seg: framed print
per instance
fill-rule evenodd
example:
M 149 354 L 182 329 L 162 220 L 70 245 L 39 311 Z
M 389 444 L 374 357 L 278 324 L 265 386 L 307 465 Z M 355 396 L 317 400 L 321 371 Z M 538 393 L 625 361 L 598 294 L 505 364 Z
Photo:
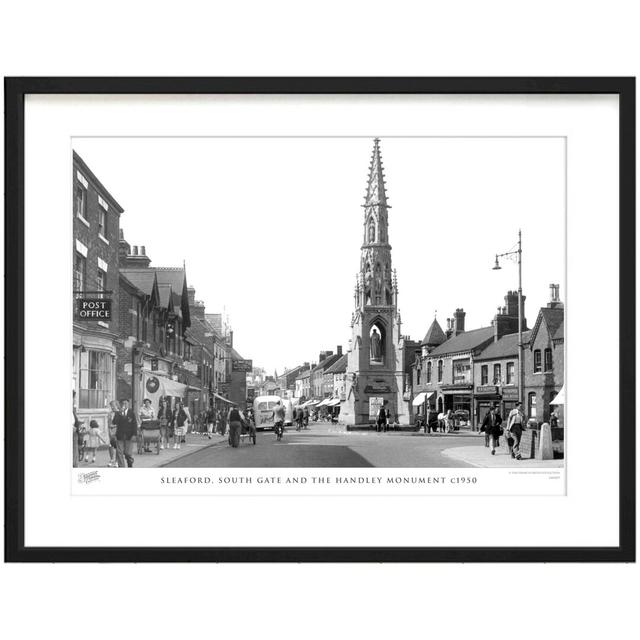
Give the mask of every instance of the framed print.
M 404 561 L 635 561 L 635 81 L 631 78 L 10 78 L 5 80 L 6 252 L 6 558 L 11 561 Z

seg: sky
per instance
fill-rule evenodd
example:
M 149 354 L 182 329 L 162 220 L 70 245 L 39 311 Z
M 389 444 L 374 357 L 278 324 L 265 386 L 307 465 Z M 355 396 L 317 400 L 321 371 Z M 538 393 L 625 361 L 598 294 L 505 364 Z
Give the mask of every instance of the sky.
M 218 138 L 74 138 L 73 147 L 124 210 L 119 223 L 130 245 L 144 245 L 154 266 L 186 266 L 188 282 L 209 313 L 226 312 L 234 334 L 234 345 L 239 353 L 270 373 L 317 360 L 320 351 L 346 348 L 351 335 L 350 320 L 354 305 L 353 293 L 363 235 L 364 199 L 374 136 L 347 138 Z M 531 327 L 539 309 L 549 301 L 549 283 L 558 283 L 564 301 L 565 269 L 565 155 L 563 138 L 514 138 L 388 137 L 380 140 L 389 204 L 389 238 L 397 277 L 403 334 L 420 341 L 436 315 L 443 329 L 457 307 L 466 310 L 466 330 L 489 325 L 508 290 L 518 289 L 517 263 L 503 259 L 501 271 L 492 270 L 496 254 L 514 250 L 520 228 L 523 240 L 522 272 L 525 314 Z

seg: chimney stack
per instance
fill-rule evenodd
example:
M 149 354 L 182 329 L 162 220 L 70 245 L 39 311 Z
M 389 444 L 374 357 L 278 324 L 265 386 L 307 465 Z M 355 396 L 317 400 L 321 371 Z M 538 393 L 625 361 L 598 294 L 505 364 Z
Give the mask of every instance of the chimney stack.
M 560 299 L 559 290 L 559 284 L 550 284 L 550 300 L 547 306 L 549 308 L 563 308 L 564 306 Z
M 462 308 L 457 308 L 454 314 L 454 323 L 455 323 L 452 327 L 455 335 L 465 332 L 465 318 L 466 314 Z
M 190 286 L 187 287 L 188 299 L 189 305 L 190 307 L 195 305 L 195 288 Z
M 342 345 L 338 345 L 337 348 L 337 355 L 342 356 Z
M 447 339 L 448 339 L 452 336 L 453 332 L 453 319 L 451 318 L 447 318 L 446 320 L 447 324 L 447 328 L 445 334 Z
M 133 255 L 136 256 L 138 255 L 138 247 L 139 246 L 135 245 L 133 247 Z

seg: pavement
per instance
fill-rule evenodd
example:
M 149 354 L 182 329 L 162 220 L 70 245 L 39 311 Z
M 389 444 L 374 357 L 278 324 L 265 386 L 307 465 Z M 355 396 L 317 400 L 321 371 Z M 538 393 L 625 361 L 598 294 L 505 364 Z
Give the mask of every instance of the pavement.
M 137 454 L 137 445 L 134 441 L 133 447 L 134 468 L 153 468 L 165 466 L 167 463 L 176 461 L 197 451 L 210 447 L 222 445 L 227 445 L 227 435 L 212 434 L 211 440 L 206 436 L 191 433 L 186 435 L 186 443 L 182 443 L 180 449 L 173 449 L 171 444 L 168 449 L 161 449 L 158 455 L 152 446 L 152 453 Z M 108 448 L 103 446 L 96 453 L 96 463 L 82 461 L 79 465 L 80 468 L 108 468 L 109 458 Z
M 506 446 L 501 446 L 496 449 L 496 455 L 491 455 L 490 448 L 484 446 L 484 438 L 482 438 L 483 442 L 477 445 L 446 448 L 442 450 L 442 455 L 454 460 L 473 466 L 488 468 L 519 468 L 523 467 L 532 468 L 562 468 L 564 465 L 564 459 L 544 460 L 539 460 L 527 458 L 518 461 L 511 457 Z

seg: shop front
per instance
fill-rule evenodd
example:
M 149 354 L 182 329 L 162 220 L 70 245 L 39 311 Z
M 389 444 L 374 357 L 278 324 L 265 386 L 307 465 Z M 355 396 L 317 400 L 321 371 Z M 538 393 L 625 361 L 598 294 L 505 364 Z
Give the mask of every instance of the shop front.
M 519 399 L 519 391 L 517 387 L 502 387 L 502 416 L 506 419 L 512 409 L 514 409 Z
M 476 387 L 475 393 L 475 421 L 477 425 L 481 425 L 485 417 L 493 406 L 499 409 L 501 400 L 500 390 L 499 386 L 493 385 L 483 385 Z
M 455 415 L 456 423 L 462 426 L 471 426 L 472 418 L 472 385 L 447 385 L 442 387 L 443 411 L 445 413 L 451 409 Z

